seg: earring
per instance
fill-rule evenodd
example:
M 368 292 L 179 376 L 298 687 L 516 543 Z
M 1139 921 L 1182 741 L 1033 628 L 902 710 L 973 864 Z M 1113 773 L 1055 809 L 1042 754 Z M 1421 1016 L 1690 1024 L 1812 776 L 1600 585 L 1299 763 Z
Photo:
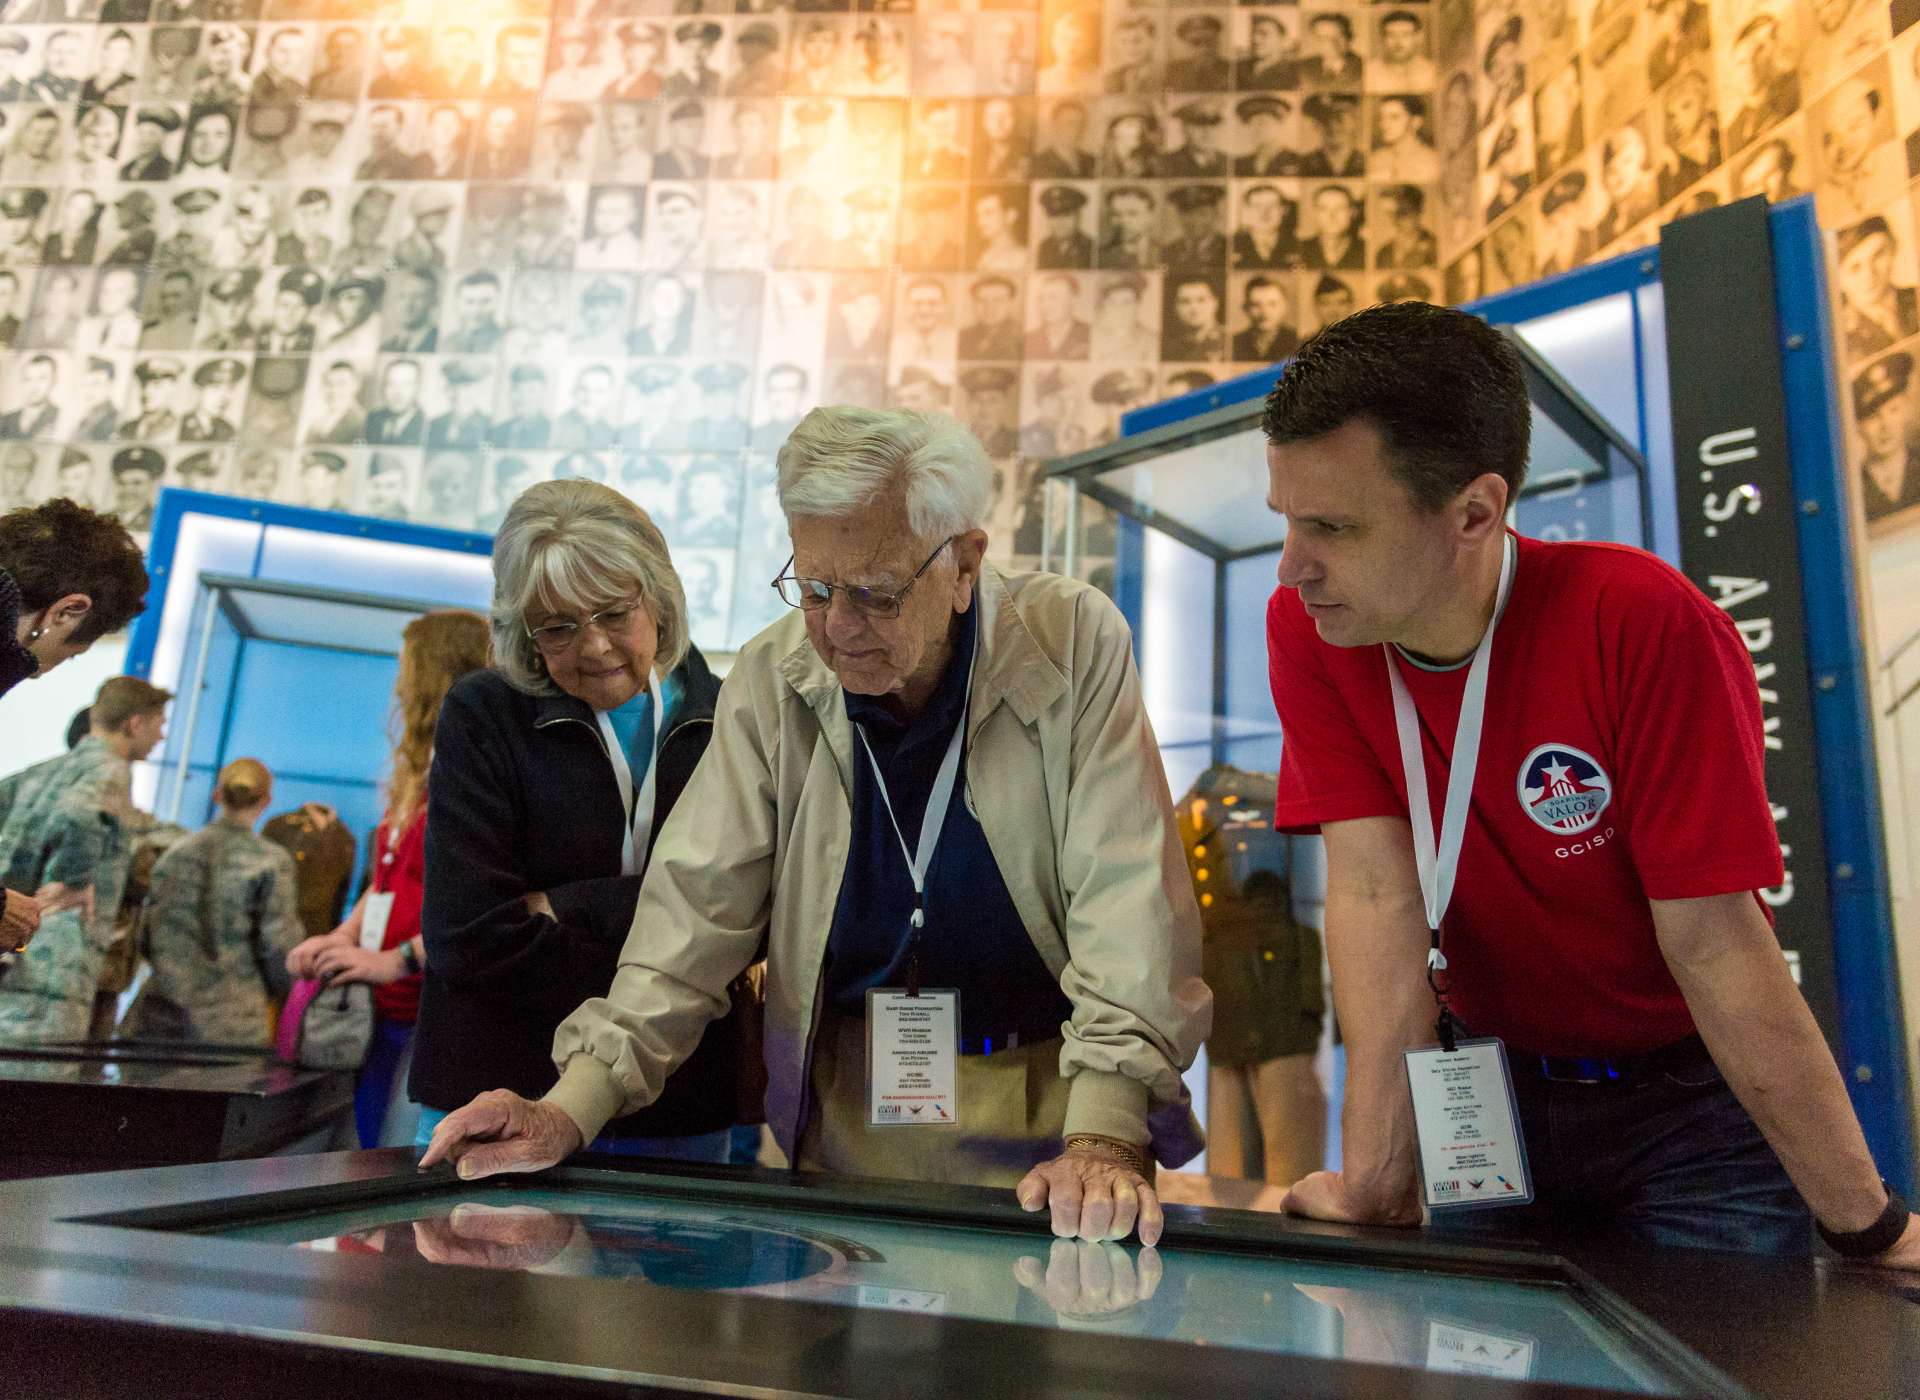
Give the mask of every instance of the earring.
M 44 634 L 44 629 L 40 628 L 35 628 L 30 630 L 28 637 L 29 642 L 38 641 Z

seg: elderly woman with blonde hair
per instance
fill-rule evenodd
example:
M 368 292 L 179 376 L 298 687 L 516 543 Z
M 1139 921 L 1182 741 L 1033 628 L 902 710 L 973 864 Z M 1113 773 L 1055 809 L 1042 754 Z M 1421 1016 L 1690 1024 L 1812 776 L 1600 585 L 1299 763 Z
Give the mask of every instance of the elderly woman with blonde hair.
M 534 484 L 515 500 L 494 538 L 491 667 L 468 676 L 449 691 L 439 719 L 429 780 L 423 932 L 427 957 L 409 1089 L 422 1106 L 421 1143 L 445 1115 L 483 1091 L 504 1086 L 519 1095 L 543 1095 L 557 1080 L 550 1053 L 556 1027 L 580 1002 L 605 993 L 636 916 L 636 899 L 657 838 L 710 742 L 718 684 L 689 638 L 685 596 L 662 534 L 645 512 L 605 484 L 571 478 Z M 598 1151 L 723 1162 L 737 1106 L 736 1029 L 729 1016 L 688 1035 L 673 1078 L 642 1107 L 585 1136 Z
M 1200 976 L 1200 923 L 1123 617 L 1098 591 L 1059 575 L 1005 573 L 984 562 L 992 469 L 977 438 L 943 416 L 835 407 L 805 417 L 778 454 L 778 489 L 794 556 L 774 585 L 794 610 L 742 649 L 722 694 L 711 749 L 656 847 L 612 986 L 570 1015 L 553 1041 L 560 1082 L 540 1101 L 490 1092 L 442 1122 L 422 1165 L 453 1158 L 465 1176 L 549 1166 L 591 1139 L 607 1119 L 653 1101 L 726 1001 L 728 984 L 758 956 L 766 956 L 765 1058 L 768 1122 L 800 1168 L 1010 1187 L 1026 1210 L 1050 1209 L 1056 1235 L 1155 1242 L 1163 1226 L 1151 1164 L 1181 1165 L 1201 1146 L 1182 1079 L 1210 1025 L 1211 997 Z

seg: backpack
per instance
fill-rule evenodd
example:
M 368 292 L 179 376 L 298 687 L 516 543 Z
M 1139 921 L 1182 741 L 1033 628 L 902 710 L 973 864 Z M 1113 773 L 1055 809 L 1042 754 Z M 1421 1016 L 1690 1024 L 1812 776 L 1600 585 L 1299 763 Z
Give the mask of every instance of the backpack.
M 333 986 L 315 979 L 295 980 L 279 1021 L 275 1047 L 281 1060 L 304 1068 L 330 1070 L 359 1070 L 366 1058 L 373 1040 L 374 1014 L 371 990 L 367 984 L 357 982 Z

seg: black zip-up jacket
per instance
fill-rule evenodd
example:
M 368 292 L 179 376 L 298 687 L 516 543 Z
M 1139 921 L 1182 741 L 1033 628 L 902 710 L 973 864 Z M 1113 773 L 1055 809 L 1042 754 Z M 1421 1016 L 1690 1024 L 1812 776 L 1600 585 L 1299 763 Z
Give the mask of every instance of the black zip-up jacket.
M 550 1052 L 555 1029 L 582 1001 L 607 993 L 631 925 L 641 878 L 620 876 L 623 813 L 617 782 L 593 711 L 573 696 L 527 696 L 491 669 L 467 675 L 450 690 L 438 721 L 429 783 L 423 935 L 427 954 L 409 1087 L 413 1098 L 431 1108 L 453 1111 L 488 1089 L 506 1088 L 531 1099 L 543 1095 L 557 1079 Z M 737 1031 L 732 1014 L 710 1025 L 693 1057 L 672 1076 L 657 1103 L 608 1125 L 607 1133 L 625 1137 L 700 1134 L 731 1126 L 736 1109 Z M 679 689 L 658 754 L 654 831 L 659 832 L 708 744 L 719 683 L 692 649 L 674 674 Z M 546 893 L 557 918 L 529 915 L 520 900 L 535 891 Z

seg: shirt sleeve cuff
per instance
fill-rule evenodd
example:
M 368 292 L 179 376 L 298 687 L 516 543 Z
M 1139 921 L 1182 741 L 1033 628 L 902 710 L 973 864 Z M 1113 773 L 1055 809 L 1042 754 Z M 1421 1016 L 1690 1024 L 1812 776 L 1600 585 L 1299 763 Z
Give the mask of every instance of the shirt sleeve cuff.
M 571 1055 L 559 1080 L 546 1095 L 544 1101 L 560 1107 L 573 1121 L 580 1132 L 583 1145 L 592 1143 L 608 1122 L 618 1116 L 625 1105 L 625 1096 L 607 1066 L 590 1054 L 582 1052 Z
M 1119 1073 L 1082 1069 L 1070 1081 L 1063 1137 L 1079 1134 L 1092 1134 L 1111 1138 L 1146 1149 L 1152 1139 L 1148 1119 L 1149 1090 L 1143 1082 Z

